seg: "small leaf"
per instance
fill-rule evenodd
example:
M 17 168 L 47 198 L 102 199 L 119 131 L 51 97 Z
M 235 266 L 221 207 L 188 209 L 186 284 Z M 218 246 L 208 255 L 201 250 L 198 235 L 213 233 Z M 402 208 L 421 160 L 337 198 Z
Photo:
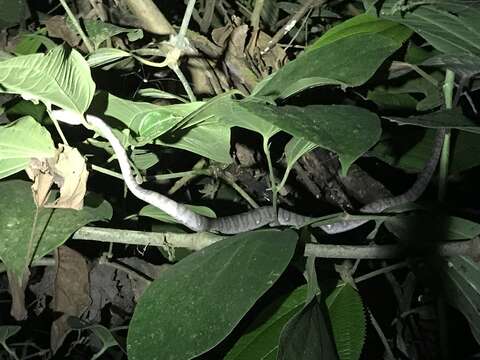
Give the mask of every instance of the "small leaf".
M 227 360 L 272 359 L 273 360 L 277 358 L 278 346 L 279 339 L 282 329 L 287 322 L 301 310 L 305 303 L 306 295 L 307 291 L 306 286 L 301 286 L 293 291 L 286 297 L 274 302 L 267 307 L 262 312 L 248 328 L 246 334 L 241 337 L 234 346 L 227 354 L 224 359 Z
M 376 88 L 368 93 L 368 99 L 374 101 L 383 108 L 391 109 L 410 110 L 425 111 L 437 108 L 443 104 L 443 98 L 439 88 L 423 78 L 408 79 L 405 83 L 399 86 L 380 86 Z M 430 74 L 434 79 L 444 75 L 438 72 Z M 418 94 L 422 94 L 424 97 L 420 100 L 416 100 L 416 96 L 418 99 Z M 387 103 L 380 100 L 387 98 Z M 392 106 L 384 106 L 389 105 L 390 102 Z
M 88 19 L 84 19 L 84 25 L 89 38 L 93 43 L 96 49 L 102 43 L 107 40 L 118 34 L 134 32 L 138 29 L 131 29 L 122 27 L 115 25 L 99 20 Z M 67 22 L 74 30 L 75 28 L 71 24 L 70 18 Z
M 134 149 L 132 152 L 131 159 L 138 170 L 142 170 L 143 171 L 147 170 L 155 165 L 159 162 L 159 158 L 157 154 L 143 149 Z
M 37 53 L 42 45 L 49 51 L 58 46 L 51 39 L 43 35 L 39 34 L 40 31 L 36 31 L 38 32 L 34 34 L 22 34 L 20 40 L 15 47 L 15 53 L 18 55 L 26 55 L 33 54 Z
M 140 210 L 139 215 L 152 218 L 163 222 L 172 223 L 179 223 L 175 219 L 159 209 L 151 205 L 147 205 Z M 201 215 L 211 218 L 216 218 L 216 214 L 210 208 L 203 206 L 188 205 L 184 205 L 194 212 Z
M 96 336 L 102 343 L 102 348 L 96 353 L 92 356 L 92 360 L 98 359 L 105 351 L 114 346 L 120 346 L 116 340 L 111 333 L 109 329 L 101 325 L 92 325 L 85 328 L 93 332 Z
M 13 336 L 21 330 L 21 327 L 19 326 L 14 326 L 2 325 L 4 326 L 0 326 L 0 343 L 3 344 L 1 345 L 6 344 L 6 340 L 12 336 Z
M 326 304 L 329 310 L 331 323 L 336 345 L 340 360 L 359 360 L 365 340 L 366 334 L 366 324 L 365 315 L 361 298 L 358 293 L 351 285 L 343 283 L 339 286 L 330 294 L 326 300 Z
M 124 58 L 132 56 L 127 52 L 119 49 L 113 48 L 100 48 L 89 55 L 87 61 L 89 66 L 93 68 L 111 63 Z
M 188 115 L 202 106 L 202 102 L 183 104 L 160 106 L 145 102 L 136 102 L 119 98 L 110 94 L 102 93 L 94 99 L 99 106 L 105 101 L 107 104 L 104 114 L 115 118 L 122 122 L 139 136 L 138 142 L 148 143 L 166 132 L 176 125 Z
M 211 349 L 230 333 L 256 301 L 270 288 L 284 271 L 294 253 L 297 236 L 292 230 L 282 231 L 264 230 L 237 235 L 221 241 L 188 256 L 162 273 L 161 277 L 154 281 L 146 291 L 137 306 L 130 324 L 127 342 L 128 359 L 173 360 L 189 359 Z
M 17 359 L 18 358 L 14 350 L 10 349 L 7 344 L 6 341 L 11 337 L 18 333 L 21 329 L 21 327 L 19 326 L 3 325 L 5 326 L 0 326 L 0 343 L 6 351 L 10 354 L 13 359 Z
M 449 303 L 463 313 L 470 325 L 473 334 L 478 344 L 480 344 L 480 266 L 473 259 L 467 256 L 453 256 L 442 261 L 440 271 L 441 269 L 443 292 Z
M 306 360 L 336 360 L 338 357 L 333 339 L 329 330 L 323 309 L 317 297 L 314 297 L 304 308 L 291 319 L 284 328 L 281 335 L 277 360 L 284 360 L 299 359 Z
M 460 54 L 443 54 L 435 56 L 424 61 L 422 65 L 427 66 L 438 66 L 447 68 L 464 77 L 469 78 L 473 77 L 480 73 L 480 57 L 472 54 L 466 53 Z
M 454 128 L 475 133 L 480 133 L 480 126 L 475 122 L 466 117 L 458 110 L 442 110 L 435 112 L 422 115 L 407 117 L 409 118 L 393 117 L 384 117 L 389 120 L 404 125 L 413 125 L 430 128 Z
M 311 142 L 299 137 L 293 137 L 287 144 L 284 151 L 287 164 L 286 168 L 281 184 L 285 183 L 291 170 L 296 162 L 305 154 L 317 147 L 317 145 Z
M 441 233 L 437 235 L 442 236 L 441 240 L 457 240 L 470 239 L 480 234 L 480 224 L 463 218 L 452 216 L 437 216 L 430 214 L 421 214 L 409 215 L 401 215 L 388 218 L 385 223 L 387 228 L 400 239 L 406 242 L 412 242 L 412 232 L 419 228 L 420 225 L 429 225 L 442 224 L 441 226 L 437 226 L 434 233 L 435 235 L 441 231 Z M 427 241 L 424 245 L 430 245 Z
M 317 145 L 302 138 L 297 137 L 293 137 L 287 144 L 285 147 L 285 155 L 287 163 L 287 169 L 291 169 L 296 162 L 305 154 L 317 147 Z

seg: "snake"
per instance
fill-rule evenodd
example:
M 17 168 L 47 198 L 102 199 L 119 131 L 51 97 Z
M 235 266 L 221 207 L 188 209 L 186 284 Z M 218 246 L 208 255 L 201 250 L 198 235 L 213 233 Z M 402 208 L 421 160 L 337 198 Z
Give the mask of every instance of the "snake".
M 58 121 L 72 125 L 78 125 L 87 123 L 87 127 L 94 129 L 109 142 L 116 156 L 124 180 L 128 188 L 135 197 L 161 210 L 191 230 L 197 232 L 214 232 L 228 235 L 241 233 L 257 229 L 267 225 L 274 226 L 288 226 L 299 227 L 314 222 L 316 218 L 305 216 L 279 207 L 269 206 L 264 206 L 235 215 L 216 218 L 208 218 L 193 211 L 185 205 L 159 193 L 142 187 L 136 182 L 126 151 L 109 126 L 98 116 L 87 114 L 84 119 L 81 115 L 63 109 L 51 111 L 53 117 Z M 442 149 L 445 133 L 445 129 L 439 129 L 436 134 L 432 150 L 432 154 L 412 186 L 405 192 L 397 196 L 381 199 L 366 205 L 359 209 L 359 214 L 378 214 L 383 212 L 387 209 L 407 203 L 416 201 L 422 194 L 430 181 L 438 163 Z M 318 226 L 328 234 L 338 234 L 354 229 L 368 222 L 369 218 L 345 219 L 337 222 Z

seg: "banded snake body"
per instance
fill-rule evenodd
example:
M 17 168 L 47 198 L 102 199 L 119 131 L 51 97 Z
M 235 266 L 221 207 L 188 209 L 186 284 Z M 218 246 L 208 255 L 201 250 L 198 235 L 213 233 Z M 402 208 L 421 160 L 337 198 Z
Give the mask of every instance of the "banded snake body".
M 133 175 L 125 149 L 107 124 L 97 116 L 86 115 L 87 124 L 93 126 L 105 138 L 109 141 L 117 157 L 125 183 L 134 196 L 146 202 L 163 211 L 188 228 L 197 232 L 216 232 L 224 234 L 235 234 L 250 231 L 268 225 L 278 225 L 299 227 L 314 220 L 314 218 L 305 216 L 280 208 L 276 214 L 273 206 L 266 206 L 251 210 L 240 214 L 213 219 L 205 217 L 194 212 L 184 205 L 154 191 L 142 188 L 136 181 Z M 410 189 L 398 196 L 378 200 L 361 208 L 358 212 L 368 214 L 378 214 L 389 208 L 417 200 L 424 191 L 430 181 L 438 162 L 442 148 L 445 130 L 441 129 L 437 133 L 432 151 L 432 155 Z M 324 231 L 329 234 L 335 234 L 349 231 L 366 223 L 370 219 L 350 219 L 319 226 Z M 51 112 L 56 120 L 67 124 L 80 125 L 83 119 L 77 114 L 64 110 L 55 110 Z

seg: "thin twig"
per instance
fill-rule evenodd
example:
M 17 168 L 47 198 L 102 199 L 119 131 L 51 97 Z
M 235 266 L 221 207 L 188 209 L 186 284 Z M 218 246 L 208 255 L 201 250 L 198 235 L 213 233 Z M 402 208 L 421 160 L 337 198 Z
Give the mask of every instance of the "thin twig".
M 260 207 L 259 206 L 248 193 L 241 188 L 235 181 L 228 176 L 227 175 L 219 174 L 219 177 L 230 185 L 233 189 L 237 191 L 242 198 L 248 202 L 251 207 L 255 209 Z
M 95 50 L 90 40 L 84 32 L 75 16 L 65 1 L 66 0 L 59 0 L 62 5 L 68 17 L 69 17 L 73 24 L 76 30 L 80 35 L 89 53 L 93 53 Z
M 355 278 L 355 283 L 357 283 L 368 280 L 374 277 L 400 269 L 406 267 L 408 267 L 408 263 L 405 261 L 404 261 L 388 266 L 386 266 Z
M 381 328 L 370 310 L 370 309 L 367 308 L 368 314 L 369 314 L 372 325 L 376 331 L 381 341 L 384 346 L 386 353 L 386 359 L 391 360 L 395 360 L 392 350 Z
M 123 176 L 121 174 L 116 172 L 102 167 L 97 165 L 92 164 L 91 166 L 92 170 L 99 172 L 109 176 L 114 177 L 118 179 L 123 180 Z
M 188 81 L 181 70 L 177 64 L 172 64 L 168 66 L 175 72 L 175 73 L 179 79 L 183 86 L 191 102 L 195 102 L 196 98 L 190 85 Z
M 46 109 L 49 116 L 52 121 L 53 122 L 56 129 L 62 140 L 63 144 L 69 146 L 68 142 L 62 131 L 60 126 L 58 122 L 55 118 L 51 112 L 51 111 L 50 107 L 47 107 Z
M 196 0 L 189 0 L 185 13 L 183 17 L 182 22 L 177 38 L 181 41 L 185 38 L 186 34 L 192 14 Z
M 268 43 L 266 48 L 260 52 L 263 55 L 269 51 L 286 35 L 307 12 L 311 7 L 316 6 L 321 6 L 327 0 L 307 0 L 303 5 L 292 17 L 272 38 Z

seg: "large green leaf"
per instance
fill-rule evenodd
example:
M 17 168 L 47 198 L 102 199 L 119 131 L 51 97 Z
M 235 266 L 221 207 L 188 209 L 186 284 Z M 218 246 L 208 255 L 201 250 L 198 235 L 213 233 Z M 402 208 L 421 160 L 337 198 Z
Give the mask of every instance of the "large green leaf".
M 53 157 L 55 153 L 55 147 L 49 132 L 30 116 L 25 116 L 8 125 L 0 126 L 0 159 L 25 158 L 23 159 L 38 158 L 46 158 Z
M 227 97 L 217 100 L 214 105 L 200 109 L 198 115 L 204 118 L 211 117 L 220 121 L 227 127 L 237 126 L 258 132 L 265 138 L 269 138 L 281 129 L 300 139 L 335 152 L 339 155 L 344 175 L 351 164 L 378 141 L 381 132 L 380 121 L 376 115 L 364 109 L 345 105 L 314 105 L 302 107 L 290 106 L 277 106 L 260 102 L 256 99 L 248 98 L 242 101 L 237 101 Z M 306 145 L 308 149 L 311 145 Z
M 329 311 L 332 328 L 340 360 L 358 360 L 361 354 L 366 335 L 366 323 L 362 300 L 357 290 L 355 290 L 350 284 L 342 283 L 327 297 L 326 302 Z
M 53 104 L 59 107 L 79 113 L 83 113 L 89 106 L 95 90 L 95 85 L 91 77 L 89 65 L 76 50 L 59 46 L 45 54 L 36 54 L 21 56 L 0 62 L 0 91 L 21 94 L 24 98 L 41 101 L 46 104 Z
M 241 101 L 234 100 L 230 95 L 223 95 L 213 98 L 208 102 L 193 116 L 189 119 L 189 123 L 195 124 L 200 123 L 206 119 L 207 122 L 218 120 L 221 126 L 229 128 L 236 126 L 254 131 L 260 134 L 265 138 L 269 138 L 280 130 L 280 129 L 271 122 L 264 118 L 263 114 L 258 114 L 247 109 L 243 106 Z M 255 102 L 258 100 L 256 99 L 250 99 L 250 101 Z M 264 104 L 259 102 L 259 106 L 264 106 Z
M 273 284 L 284 271 L 294 253 L 297 237 L 293 231 L 282 231 L 264 230 L 242 234 L 223 240 L 185 258 L 170 268 L 146 290 L 135 310 L 129 329 L 127 346 L 129 359 L 170 360 L 190 359 L 212 348 L 228 335 L 252 306 Z
M 263 311 L 255 320 L 249 328 L 247 333 L 239 339 L 239 340 L 223 359 L 228 360 L 247 360 L 254 359 L 275 360 L 277 357 L 279 337 L 283 326 L 296 314 L 301 310 L 305 303 L 307 292 L 306 285 L 296 289 L 286 297 L 274 302 Z
M 480 268 L 478 263 L 468 256 L 455 256 L 442 261 L 441 269 L 443 292 L 449 303 L 463 313 L 470 325 L 473 334 L 478 344 L 480 344 Z
M 345 37 L 316 49 L 306 52 L 293 61 L 288 63 L 270 77 L 260 83 L 251 95 L 258 97 L 265 97 L 270 99 L 285 98 L 310 87 L 325 85 L 339 85 L 343 88 L 362 85 L 371 77 L 385 60 L 389 56 L 401 46 L 402 42 L 393 39 L 386 36 L 373 33 L 367 33 L 353 36 Z
M 312 105 L 303 107 L 289 106 L 278 107 L 253 101 L 243 101 L 238 103 L 243 109 L 244 121 L 250 121 L 254 122 L 259 118 L 275 126 L 296 137 L 304 139 L 323 148 L 330 150 L 338 154 L 342 167 L 342 173 L 346 174 L 350 165 L 378 141 L 381 133 L 380 120 L 375 114 L 361 108 L 345 105 Z
M 474 2 L 457 0 L 438 0 L 421 4 L 417 4 L 413 2 L 393 0 L 386 0 L 382 5 L 380 13 L 382 17 L 396 21 L 409 27 L 423 37 L 435 48 L 445 53 L 455 54 L 462 53 L 467 53 L 480 54 L 480 23 L 478 20 L 480 17 L 480 7 L 478 2 Z
M 378 18 L 368 14 L 361 14 L 339 24 L 333 27 L 312 44 L 306 48 L 306 51 L 310 51 L 347 37 L 362 34 L 379 34 L 397 41 L 401 43 L 411 34 L 411 31 L 405 27 L 395 22 Z
M 29 165 L 30 159 L 22 158 L 12 158 L 10 159 L 0 159 L 0 179 L 7 177 L 20 171 L 24 169 Z
M 135 102 L 116 97 L 110 94 L 102 93 L 101 96 L 96 97 L 94 101 L 94 107 L 100 110 L 107 104 L 106 109 L 101 111 L 107 116 L 115 118 L 119 120 L 136 133 L 135 140 L 126 138 L 126 145 L 131 144 L 138 146 L 153 142 L 160 145 L 187 150 L 197 154 L 222 163 L 228 163 L 232 162 L 230 154 L 230 131 L 224 124 L 210 118 L 206 119 L 203 115 L 193 116 L 193 114 L 199 113 L 204 103 L 199 102 L 162 106 L 144 102 Z M 190 117 L 194 117 L 194 124 L 187 127 L 181 127 L 183 121 Z
M 46 158 L 53 157 L 55 153 L 55 148 L 49 132 L 30 116 L 26 116 L 8 125 L 0 126 L 0 179 L 8 176 L 24 169 L 29 163 L 31 158 Z
M 9 270 L 20 276 L 28 262 L 27 257 L 28 249 L 34 222 L 35 206 L 32 196 L 31 183 L 18 180 L 0 182 L 0 207 L 2 211 L 0 218 L 0 258 Z M 110 218 L 112 214 L 111 206 L 97 197 L 90 195 L 85 198 L 85 207 L 80 211 L 68 209 L 53 209 L 43 208 L 39 210 L 35 228 L 34 238 L 35 259 L 41 258 L 62 244 L 79 228 L 91 222 Z

